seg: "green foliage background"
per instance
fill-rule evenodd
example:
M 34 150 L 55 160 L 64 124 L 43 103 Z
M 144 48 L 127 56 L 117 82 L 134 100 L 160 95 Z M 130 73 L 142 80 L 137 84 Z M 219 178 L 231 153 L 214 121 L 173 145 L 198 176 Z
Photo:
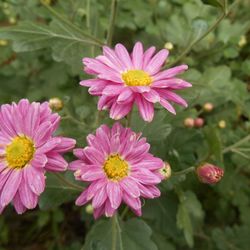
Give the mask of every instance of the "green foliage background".
M 250 245 L 249 189 L 250 163 L 250 98 L 249 94 L 250 86 L 250 5 L 248 0 L 234 1 L 209 0 L 119 0 L 113 43 L 121 42 L 131 49 L 136 40 L 142 41 L 146 47 L 154 45 L 160 50 L 167 41 L 174 45 L 167 66 L 175 62 L 184 50 L 189 50 L 179 62 L 187 63 L 190 68 L 182 77 L 193 83 L 193 88 L 181 92 L 188 101 L 190 108 L 184 109 L 177 107 L 177 115 L 173 116 L 158 106 L 156 117 L 152 123 L 146 124 L 138 117 L 137 113 L 133 114 L 132 128 L 143 133 L 151 144 L 153 153 L 170 163 L 174 172 L 182 170 L 206 160 L 224 168 L 225 175 L 222 181 L 216 186 L 201 185 L 193 173 L 187 175 L 175 176 L 161 185 L 162 195 L 160 199 L 145 201 L 142 218 L 136 218 L 129 212 L 119 221 L 117 250 L 173 250 L 177 249 L 222 250 L 248 250 Z M 96 99 L 90 96 L 85 88 L 79 86 L 79 80 L 90 77 L 83 73 L 81 59 L 87 56 L 92 57 L 101 53 L 100 45 L 104 43 L 110 21 L 111 1 L 105 0 L 47 0 L 45 6 L 38 0 L 0 0 L 0 61 L 0 104 L 7 103 L 26 97 L 33 101 L 45 101 L 55 96 L 64 100 L 64 108 L 60 113 L 63 118 L 59 133 L 78 139 L 78 146 L 85 146 L 85 136 L 96 129 L 100 123 L 112 123 L 105 112 L 98 115 L 96 108 Z M 40 199 L 39 208 L 18 217 L 10 206 L 0 217 L 0 250 L 26 249 L 31 250 L 55 249 L 64 250 L 111 250 L 111 220 L 105 219 L 94 222 L 92 216 L 83 208 L 76 207 L 73 202 L 80 192 L 54 176 L 47 174 L 47 189 Z M 202 116 L 205 120 L 205 126 L 199 129 L 195 128 L 190 129 L 183 127 L 183 120 L 187 117 Z M 216 108 L 210 113 L 203 112 L 202 107 L 205 102 L 211 102 Z M 219 17 L 223 18 L 218 27 L 203 38 L 203 34 L 214 24 Z M 74 182 L 72 174 L 67 172 L 64 177 L 67 181 Z M 226 121 L 226 128 L 220 129 L 217 124 L 222 120 Z M 223 8 L 228 10 L 223 16 Z M 247 41 L 243 45 L 243 35 Z M 68 160 L 74 158 L 69 153 Z

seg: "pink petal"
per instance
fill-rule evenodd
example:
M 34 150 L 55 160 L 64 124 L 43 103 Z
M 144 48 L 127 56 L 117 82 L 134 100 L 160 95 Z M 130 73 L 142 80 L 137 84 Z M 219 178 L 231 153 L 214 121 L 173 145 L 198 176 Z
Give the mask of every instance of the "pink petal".
M 138 107 L 139 111 L 140 114 L 144 121 L 151 122 L 153 120 L 154 114 L 154 107 L 152 103 L 150 102 L 149 102 L 142 97 L 138 95 L 136 99 L 136 103 Z
M 105 186 L 101 188 L 100 188 L 96 194 L 94 196 L 92 201 L 92 205 L 94 209 L 101 207 L 103 205 L 107 198 L 107 194 L 106 191 Z
M 35 208 L 37 206 L 38 200 L 38 196 L 32 192 L 28 184 L 24 181 L 23 181 L 20 186 L 19 193 L 20 198 L 22 203 L 26 208 L 31 209 Z
M 134 98 L 134 95 L 133 90 L 132 92 L 128 86 L 127 88 L 123 88 L 125 89 L 119 94 L 117 101 L 118 104 L 126 104 L 132 102 Z
M 116 211 L 116 209 L 112 208 L 110 203 L 108 199 L 105 204 L 105 213 L 106 217 L 112 217 Z
M 4 185 L 1 193 L 0 202 L 1 206 L 4 207 L 9 204 L 15 195 L 18 189 L 22 179 L 22 171 L 20 170 L 15 170 L 14 168 L 10 174 L 7 180 Z
M 153 89 L 149 90 L 151 91 L 142 94 L 145 99 L 150 102 L 155 103 L 159 102 L 160 101 L 160 97 L 158 93 Z
M 39 195 L 44 191 L 45 187 L 45 180 L 44 171 L 40 170 L 37 169 L 31 166 L 29 166 L 25 168 L 23 172 L 24 172 L 24 179 L 28 184 L 33 193 Z
M 134 47 L 132 53 L 132 61 L 135 69 L 142 69 L 143 59 L 143 46 L 141 42 L 137 42 Z
M 125 47 L 121 44 L 117 44 L 115 47 L 115 52 L 118 58 L 122 59 L 121 60 L 122 65 L 128 70 L 128 69 L 132 69 L 133 67 L 130 56 L 128 52 Z
M 155 51 L 155 47 L 151 47 L 145 51 L 143 58 L 143 69 L 144 71 L 147 66 L 153 55 Z
M 110 110 L 110 118 L 115 119 L 113 120 L 118 120 L 124 117 L 131 111 L 133 103 L 121 104 L 117 104 L 119 103 L 114 102 Z
M 153 77 L 155 81 L 163 80 L 167 78 L 171 78 L 178 74 L 182 73 L 183 72 L 188 69 L 188 66 L 186 65 L 179 65 L 181 66 L 177 66 L 163 71 L 159 73 Z
M 106 87 L 105 88 L 102 92 L 103 95 L 110 96 L 116 96 L 120 94 L 123 90 L 125 87 L 122 85 L 110 85 Z
M 145 72 L 146 71 L 151 75 L 153 75 L 159 71 L 162 66 L 165 62 L 167 58 L 169 52 L 165 49 L 164 49 L 162 50 L 161 50 L 150 60 L 148 64 L 145 68 Z
M 31 165 L 37 168 L 44 168 L 48 160 L 47 159 L 46 155 L 37 153 L 36 152 L 30 164 Z
M 183 98 L 171 91 L 167 90 L 164 89 L 163 91 L 162 89 L 160 93 L 161 95 L 164 99 L 167 99 L 171 101 L 181 105 L 185 107 L 189 106 L 188 105 L 187 103 Z
M 153 82 L 152 87 L 155 88 L 164 88 L 177 89 L 181 89 L 193 86 L 190 83 L 178 78 L 170 78 L 172 79 L 162 80 L 161 80 Z
M 81 206 L 87 203 L 88 202 L 87 197 L 87 190 L 84 190 L 77 199 L 75 203 L 77 206 Z
M 161 99 L 160 104 L 170 112 L 175 115 L 176 113 L 175 109 L 173 107 L 167 100 Z
M 20 197 L 19 193 L 17 192 L 13 200 L 13 204 L 17 213 L 19 214 L 23 214 L 27 209 L 23 204 Z
M 85 181 L 93 181 L 104 178 L 105 176 L 104 172 L 103 171 L 101 168 L 94 168 L 89 171 L 84 172 L 81 177 L 82 180 Z
M 144 184 L 150 185 L 155 184 L 159 184 L 161 181 L 161 179 L 150 171 L 146 169 L 142 169 L 142 168 L 140 169 L 136 169 L 132 174 L 133 178 L 137 179 L 140 182 Z
M 109 196 L 110 203 L 112 208 L 116 209 L 120 206 L 122 199 L 122 193 L 119 184 L 111 181 L 107 183 L 107 187 L 106 187 L 108 198 Z
M 105 203 L 104 205 L 98 208 L 94 209 L 94 217 L 96 221 L 99 217 L 101 217 L 105 212 Z
M 48 161 L 45 167 L 46 170 L 51 171 L 65 171 L 67 168 L 68 164 L 60 154 L 55 152 L 50 152 L 52 153 L 48 153 L 47 156 Z
M 60 144 L 56 144 L 58 145 L 53 149 L 56 151 L 62 153 L 67 152 L 75 147 L 76 142 L 77 141 L 71 138 L 63 137 L 59 137 L 61 140 Z
M 123 199 L 126 204 L 133 209 L 137 210 L 141 208 L 141 203 L 140 198 L 136 198 L 132 197 L 129 195 L 125 193 L 123 195 Z
M 128 177 L 120 181 L 120 184 L 123 190 L 130 195 L 135 198 L 139 197 L 140 195 L 140 191 L 137 184 L 132 178 Z
M 42 123 L 38 129 L 37 130 L 33 137 L 34 142 L 36 147 L 40 147 L 43 144 L 48 141 L 51 136 L 52 132 L 53 126 L 50 121 L 45 121 L 47 122 Z

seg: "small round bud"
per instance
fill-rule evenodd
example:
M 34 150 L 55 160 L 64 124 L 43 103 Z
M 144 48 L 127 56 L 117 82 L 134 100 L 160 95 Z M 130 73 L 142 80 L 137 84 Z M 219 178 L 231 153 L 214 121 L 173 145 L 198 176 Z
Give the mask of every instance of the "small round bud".
M 226 121 L 224 120 L 220 120 L 218 124 L 219 128 L 224 129 L 226 126 Z
M 85 209 L 86 213 L 89 214 L 93 214 L 93 212 L 94 210 L 92 205 L 90 204 L 88 204 Z
M 55 98 L 51 98 L 49 101 L 49 106 L 52 110 L 57 111 L 58 111 L 62 110 L 64 105 L 62 100 L 60 98 L 54 97 Z
M 14 17 L 10 17 L 9 20 L 10 25 L 11 24 L 15 24 L 16 22 L 16 18 Z
M 209 112 L 211 112 L 212 111 L 214 107 L 212 103 L 208 102 L 204 104 L 203 107 L 204 111 Z
M 4 46 L 8 45 L 8 41 L 6 40 L 0 40 L 0 46 Z
M 196 118 L 194 121 L 194 125 L 196 128 L 200 128 L 203 127 L 204 123 L 204 119 L 202 118 Z
M 202 183 L 210 184 L 214 184 L 219 182 L 223 176 L 224 175 L 224 171 L 223 169 L 208 163 L 206 163 L 200 166 L 196 169 L 196 173 L 199 179 Z
M 238 46 L 241 48 L 245 46 L 247 44 L 247 40 L 245 35 L 242 35 L 240 38 L 239 43 L 238 41 Z
M 188 128 L 190 128 L 194 127 L 194 119 L 192 118 L 186 118 L 184 121 L 184 126 Z
M 171 42 L 168 42 L 164 44 L 164 48 L 170 50 L 171 50 L 175 47 L 174 46 Z
M 169 179 L 171 176 L 171 168 L 169 163 L 165 162 L 164 165 L 160 170 L 160 174 L 162 179 L 165 180 Z

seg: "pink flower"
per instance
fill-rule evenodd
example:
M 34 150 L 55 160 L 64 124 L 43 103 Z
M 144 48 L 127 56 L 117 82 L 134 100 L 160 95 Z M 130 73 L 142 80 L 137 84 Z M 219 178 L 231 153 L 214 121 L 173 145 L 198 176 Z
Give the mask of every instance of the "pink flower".
M 86 73 L 96 75 L 97 79 L 82 80 L 79 85 L 89 87 L 89 93 L 95 96 L 99 96 L 98 110 L 110 109 L 110 117 L 116 120 L 120 119 L 127 115 L 131 110 L 134 103 L 138 106 L 139 112 L 141 116 L 144 120 L 149 122 L 153 120 L 154 114 L 154 104 L 159 103 L 170 112 L 175 114 L 175 110 L 170 102 L 174 102 L 185 107 L 187 106 L 187 102 L 173 91 L 192 86 L 189 83 L 174 76 L 187 70 L 188 65 L 182 65 L 161 71 L 160 70 L 165 62 L 168 55 L 168 50 L 164 49 L 161 50 L 154 56 L 155 47 L 151 47 L 144 52 L 142 44 L 138 41 L 134 47 L 131 56 L 122 44 L 117 44 L 114 50 L 105 46 L 103 48 L 103 54 L 95 58 L 83 58 Z
M 205 163 L 197 168 L 196 171 L 197 175 L 199 179 L 202 183 L 210 184 L 214 184 L 220 181 L 224 174 L 224 170 L 223 169 L 211 164 L 207 163 Z
M 160 196 L 160 191 L 155 185 L 161 182 L 161 176 L 159 172 L 164 164 L 162 160 L 153 156 L 148 152 L 150 147 L 145 138 L 140 138 L 141 134 L 137 134 L 129 128 L 124 128 L 117 122 L 111 129 L 105 125 L 98 128 L 95 135 L 91 134 L 87 137 L 88 146 L 83 149 L 75 149 L 74 154 L 79 159 L 69 164 L 69 169 L 75 171 L 75 176 L 77 180 L 88 182 L 89 184 L 76 201 L 76 205 L 81 206 L 92 200 L 92 205 L 94 209 L 94 217 L 97 218 L 104 214 L 108 217 L 112 216 L 124 201 L 139 217 L 141 214 L 141 202 L 140 197 L 149 198 L 151 199 Z
M 21 214 L 28 209 L 32 209 L 36 207 L 39 195 L 45 190 L 45 171 L 63 171 L 67 169 L 67 163 L 62 156 L 62 153 L 66 152 L 73 148 L 75 144 L 75 140 L 68 138 L 53 135 L 59 125 L 60 117 L 57 113 L 52 114 L 50 109 L 47 103 L 40 104 L 35 102 L 31 103 L 27 99 L 22 99 L 18 104 L 14 103 L 11 105 L 2 105 L 0 109 L 0 212 L 12 201 L 17 213 Z

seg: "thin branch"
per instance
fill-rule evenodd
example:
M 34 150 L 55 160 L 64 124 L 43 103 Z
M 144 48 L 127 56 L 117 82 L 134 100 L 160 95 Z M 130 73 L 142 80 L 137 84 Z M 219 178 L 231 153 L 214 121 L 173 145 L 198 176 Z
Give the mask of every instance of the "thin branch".
M 111 5 L 111 13 L 110 17 L 109 26 L 107 34 L 107 45 L 111 46 L 112 44 L 113 35 L 115 23 L 116 18 L 117 10 L 118 5 L 117 0 L 112 0 Z
M 57 178 L 63 183 L 70 187 L 75 188 L 73 189 L 78 190 L 82 192 L 84 189 L 85 188 L 79 185 L 77 185 L 71 182 L 64 178 L 61 174 L 57 173 L 54 173 Z

